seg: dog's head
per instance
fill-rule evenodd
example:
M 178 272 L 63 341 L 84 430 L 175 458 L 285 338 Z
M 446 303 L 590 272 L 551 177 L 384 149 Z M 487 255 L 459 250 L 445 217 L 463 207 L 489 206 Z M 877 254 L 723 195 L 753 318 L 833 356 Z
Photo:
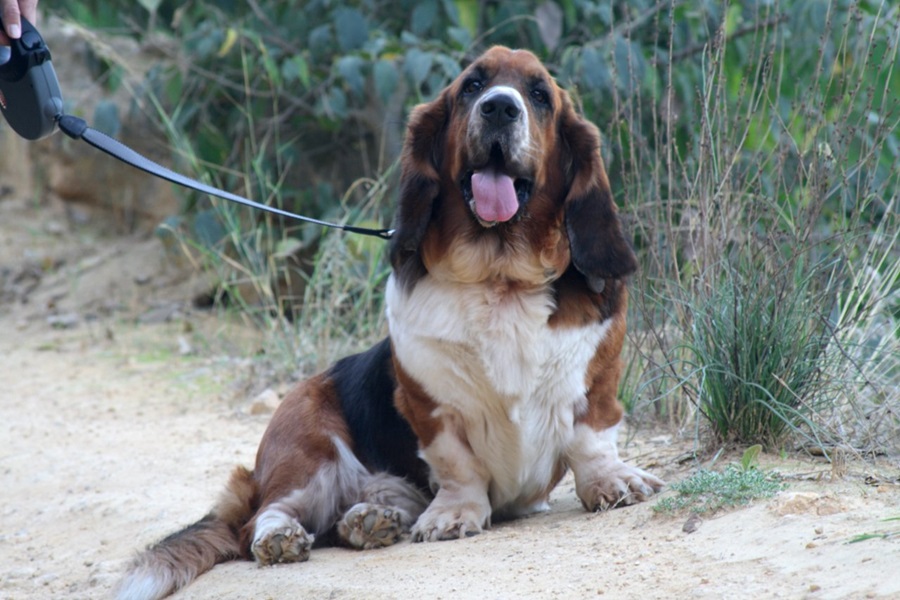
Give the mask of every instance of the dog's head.
M 411 115 L 402 162 L 400 202 L 391 249 L 391 262 L 398 277 L 409 286 L 429 270 L 438 269 L 446 256 L 456 257 L 450 271 L 463 281 L 496 276 L 533 282 L 558 278 L 571 262 L 597 292 L 606 280 L 624 277 L 636 269 L 636 260 L 622 233 L 600 156 L 598 130 L 577 113 L 568 94 L 558 86 L 542 63 L 530 52 L 494 46 L 475 61 L 432 102 L 416 107 Z

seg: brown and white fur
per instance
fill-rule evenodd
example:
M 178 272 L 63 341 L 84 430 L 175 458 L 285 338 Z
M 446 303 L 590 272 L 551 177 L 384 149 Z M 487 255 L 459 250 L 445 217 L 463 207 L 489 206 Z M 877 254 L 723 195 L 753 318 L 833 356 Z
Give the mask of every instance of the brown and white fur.
M 593 511 L 644 500 L 662 487 L 661 480 L 618 459 L 615 434 L 624 413 L 616 397 L 621 368 L 619 357 L 626 329 L 627 278 L 636 268 L 636 260 L 622 232 L 601 160 L 598 130 L 576 113 L 571 100 L 532 53 L 494 47 L 479 58 L 433 101 L 415 108 L 411 116 L 402 159 L 400 199 L 390 251 L 393 270 L 386 293 L 390 337 L 365 353 L 349 357 L 293 388 L 275 414 L 260 444 L 254 471 L 237 467 L 218 504 L 200 521 L 150 547 L 135 559 L 118 590 L 121 598 L 162 598 L 221 562 L 238 558 L 255 559 L 260 565 L 306 561 L 315 540 L 363 549 L 391 545 L 408 532 L 414 541 L 448 540 L 481 533 L 495 519 L 546 510 L 548 495 L 569 468 L 574 472 L 577 494 L 586 509 Z

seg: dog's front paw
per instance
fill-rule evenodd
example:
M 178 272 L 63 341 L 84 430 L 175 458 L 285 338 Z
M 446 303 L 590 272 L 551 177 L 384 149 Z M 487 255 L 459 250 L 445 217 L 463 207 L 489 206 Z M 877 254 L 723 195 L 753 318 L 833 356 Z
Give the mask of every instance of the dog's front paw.
M 288 526 L 269 529 L 263 532 L 258 531 L 252 545 L 252 551 L 259 565 L 266 566 L 278 563 L 303 562 L 309 559 L 310 551 L 314 537 L 306 531 L 298 521 L 293 520 Z
M 404 532 L 402 524 L 403 520 L 401 510 L 381 505 L 366 503 L 361 503 L 352 507 L 337 524 L 337 531 L 342 540 L 352 548 L 361 549 L 370 549 L 388 546 L 398 542 Z
M 414 542 L 451 540 L 477 535 L 490 525 L 490 508 L 480 503 L 472 502 L 445 505 L 436 501 L 419 517 L 412 530 L 412 538 Z
M 664 487 L 664 482 L 650 473 L 616 460 L 607 470 L 598 477 L 590 481 L 581 482 L 576 479 L 576 492 L 585 508 L 590 511 L 598 511 L 625 505 L 629 505 L 644 501 Z

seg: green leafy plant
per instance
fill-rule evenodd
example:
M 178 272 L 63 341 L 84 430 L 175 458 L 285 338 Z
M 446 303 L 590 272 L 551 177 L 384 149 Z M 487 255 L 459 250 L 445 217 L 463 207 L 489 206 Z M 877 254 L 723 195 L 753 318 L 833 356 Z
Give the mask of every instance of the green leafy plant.
M 696 514 L 710 513 L 725 509 L 749 504 L 752 500 L 772 497 L 784 487 L 775 474 L 760 470 L 755 466 L 761 446 L 750 447 L 743 455 L 740 464 L 728 464 L 723 471 L 700 469 L 685 480 L 670 485 L 668 489 L 676 494 L 662 497 L 653 507 L 655 512 L 671 514 L 687 511 Z

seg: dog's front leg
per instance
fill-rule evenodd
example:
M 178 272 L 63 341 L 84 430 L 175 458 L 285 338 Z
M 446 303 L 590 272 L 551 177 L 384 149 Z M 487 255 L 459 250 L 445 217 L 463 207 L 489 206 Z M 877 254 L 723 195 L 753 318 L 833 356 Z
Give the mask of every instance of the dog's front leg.
M 664 487 L 664 482 L 648 472 L 623 462 L 619 457 L 617 449 L 617 434 L 624 410 L 616 397 L 622 366 L 618 358 L 624 333 L 624 319 L 614 324 L 611 330 L 608 344 L 598 350 L 599 361 L 590 372 L 592 376 L 591 383 L 586 393 L 586 406 L 584 411 L 576 417 L 571 441 L 567 450 L 566 461 L 575 474 L 576 493 L 587 511 L 595 511 L 644 501 Z
M 583 423 L 576 425 L 574 439 L 568 455 L 568 461 L 574 472 L 576 487 L 576 493 L 586 509 L 590 511 L 602 510 L 644 501 L 663 487 L 663 481 L 643 470 L 623 462 L 619 457 L 616 447 L 617 425 L 598 431 Z
M 422 456 L 431 468 L 432 477 L 438 488 L 435 498 L 413 526 L 412 535 L 414 541 L 433 541 L 455 539 L 475 535 L 490 526 L 491 507 L 488 494 L 489 474 L 483 463 L 474 455 L 461 430 L 444 420 L 441 430 L 422 451 Z

